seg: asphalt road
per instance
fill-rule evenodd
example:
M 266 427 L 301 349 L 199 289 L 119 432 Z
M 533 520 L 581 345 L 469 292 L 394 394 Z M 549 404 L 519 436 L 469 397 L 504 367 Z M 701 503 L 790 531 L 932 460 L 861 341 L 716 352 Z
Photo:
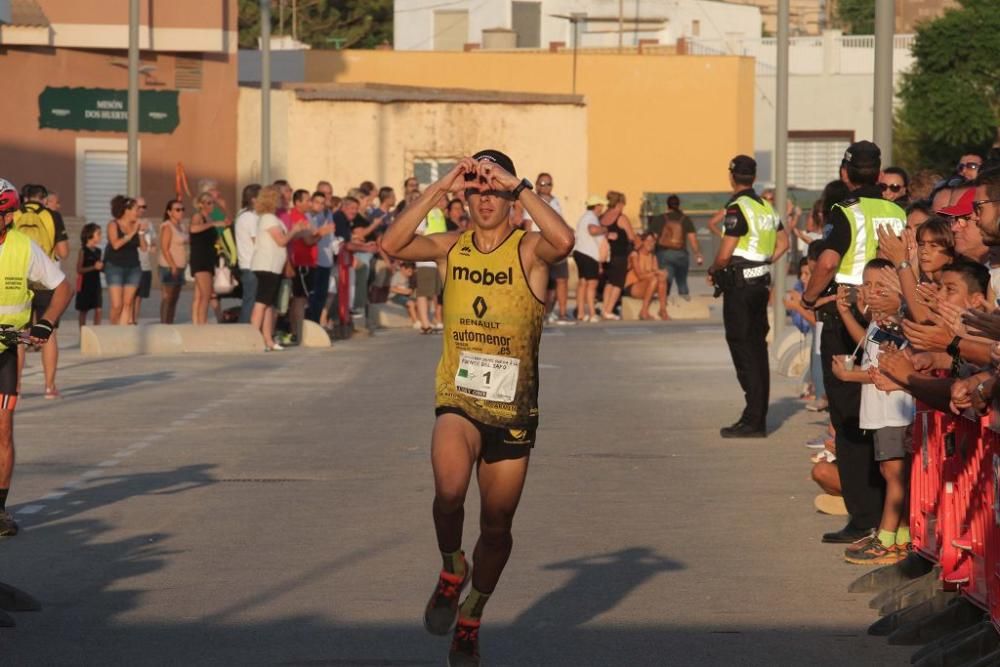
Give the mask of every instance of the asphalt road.
M 433 402 L 432 376 L 441 340 L 400 331 L 338 344 L 328 351 L 293 350 L 278 354 L 90 359 L 64 352 L 60 377 L 63 400 L 44 401 L 36 354 L 31 358 L 16 419 L 18 461 L 11 501 L 24 530 L 0 544 L 0 579 L 36 594 L 44 611 L 16 614 L 18 628 L 0 630 L 0 663 L 14 665 L 444 665 L 448 640 L 424 634 L 420 617 L 440 565 L 430 515 L 432 487 L 428 456 Z M 740 396 L 718 324 L 628 324 L 552 329 L 542 338 L 542 424 L 515 530 L 514 554 L 487 611 L 481 638 L 485 665 L 906 665 L 912 649 L 892 647 L 864 632 L 876 617 L 865 596 L 846 593 L 847 584 L 864 570 L 842 563 L 838 547 L 820 544 L 819 535 L 843 522 L 814 513 L 805 439 L 816 434 L 819 424 L 799 407 L 796 382 L 776 379 L 772 390 L 771 437 L 765 441 L 720 441 L 717 429 L 739 416 Z M 475 492 L 467 506 L 467 549 L 475 538 Z

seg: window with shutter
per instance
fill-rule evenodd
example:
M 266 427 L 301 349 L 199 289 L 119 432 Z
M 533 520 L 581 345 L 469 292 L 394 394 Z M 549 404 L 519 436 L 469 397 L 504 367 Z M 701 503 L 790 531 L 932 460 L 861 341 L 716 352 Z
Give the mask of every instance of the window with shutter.
M 201 57 L 177 57 L 175 67 L 175 88 L 182 90 L 200 90 L 202 87 L 202 67 L 203 63 Z

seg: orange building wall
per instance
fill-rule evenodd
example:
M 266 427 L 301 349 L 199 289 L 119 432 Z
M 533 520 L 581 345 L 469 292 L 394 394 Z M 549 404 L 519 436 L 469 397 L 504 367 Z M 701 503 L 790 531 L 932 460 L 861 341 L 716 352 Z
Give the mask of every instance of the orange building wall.
M 11 49 L 0 50 L 0 63 L 6 71 L 17 72 L 18 95 L 0 98 L 0 116 L 5 120 L 0 129 L 0 175 L 19 186 L 26 182 L 42 183 L 60 193 L 64 213 L 76 216 L 76 138 L 126 138 L 126 133 L 93 132 L 39 129 L 38 96 L 46 86 L 127 88 L 127 69 L 110 64 L 112 60 L 124 60 L 125 53 L 64 49 Z M 211 178 L 219 181 L 230 201 L 234 201 L 236 190 L 235 176 L 237 87 L 236 56 L 219 54 L 206 56 L 203 65 L 203 86 L 201 91 L 181 91 L 179 95 L 180 124 L 172 134 L 140 134 L 141 188 L 156 215 L 174 191 L 175 164 L 180 160 L 184 164 L 193 189 L 198 178 Z M 157 67 L 150 76 L 166 85 L 156 86 L 140 83 L 142 90 L 173 89 L 175 57 L 171 55 L 143 53 L 143 64 Z
M 754 61 L 746 57 L 725 57 L 599 54 L 579 54 L 577 66 L 577 93 L 584 95 L 588 109 L 588 186 L 593 193 L 614 189 L 627 193 L 630 214 L 637 214 L 642 192 L 697 191 L 723 191 L 729 189 L 727 167 L 731 157 L 739 153 L 753 154 Z M 407 52 L 350 50 L 346 51 L 313 51 L 306 54 L 306 80 L 312 82 L 373 83 L 547 93 L 568 93 L 572 91 L 572 54 L 489 52 Z

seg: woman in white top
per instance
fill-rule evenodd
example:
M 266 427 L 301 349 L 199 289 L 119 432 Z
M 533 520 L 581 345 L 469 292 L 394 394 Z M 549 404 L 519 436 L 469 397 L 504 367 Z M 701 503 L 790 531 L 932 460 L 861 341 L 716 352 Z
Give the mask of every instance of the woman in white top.
M 267 351 L 285 349 L 273 340 L 275 317 L 274 309 L 277 299 L 287 255 L 287 245 L 292 239 L 309 231 L 308 222 L 299 222 L 286 233 L 284 226 L 275 214 L 281 195 L 275 186 L 266 186 L 261 189 L 256 199 L 255 210 L 259 217 L 254 248 L 250 263 L 250 268 L 257 279 L 257 289 L 250 322 L 263 335 Z

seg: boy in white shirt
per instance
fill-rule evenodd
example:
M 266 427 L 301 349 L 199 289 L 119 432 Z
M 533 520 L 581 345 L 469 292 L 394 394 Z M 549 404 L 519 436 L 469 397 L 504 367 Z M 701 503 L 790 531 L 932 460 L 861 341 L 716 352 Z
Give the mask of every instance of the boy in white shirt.
M 887 342 L 887 335 L 900 335 L 896 342 L 901 347 L 906 345 L 899 332 L 901 298 L 894 285 L 886 284 L 882 268 L 894 268 L 888 260 L 875 258 L 865 266 L 861 289 L 841 287 L 838 291 L 837 309 L 851 336 L 864 350 L 861 369 L 854 369 L 854 357 L 835 356 L 832 361 L 833 374 L 842 381 L 863 383 L 858 424 L 860 428 L 874 431 L 875 457 L 886 484 L 884 507 L 878 531 L 849 546 L 845 552 L 845 560 L 850 563 L 879 565 L 895 563 L 906 556 L 909 539 L 907 508 L 907 433 L 914 417 L 914 401 L 912 396 L 902 391 L 884 392 L 874 387 L 868 368 L 877 368 L 881 342 Z M 895 307 L 885 311 L 870 311 L 871 321 L 866 325 L 857 320 L 851 307 L 852 289 L 858 296 L 858 308 L 865 312 L 870 295 L 895 296 L 891 301 Z

